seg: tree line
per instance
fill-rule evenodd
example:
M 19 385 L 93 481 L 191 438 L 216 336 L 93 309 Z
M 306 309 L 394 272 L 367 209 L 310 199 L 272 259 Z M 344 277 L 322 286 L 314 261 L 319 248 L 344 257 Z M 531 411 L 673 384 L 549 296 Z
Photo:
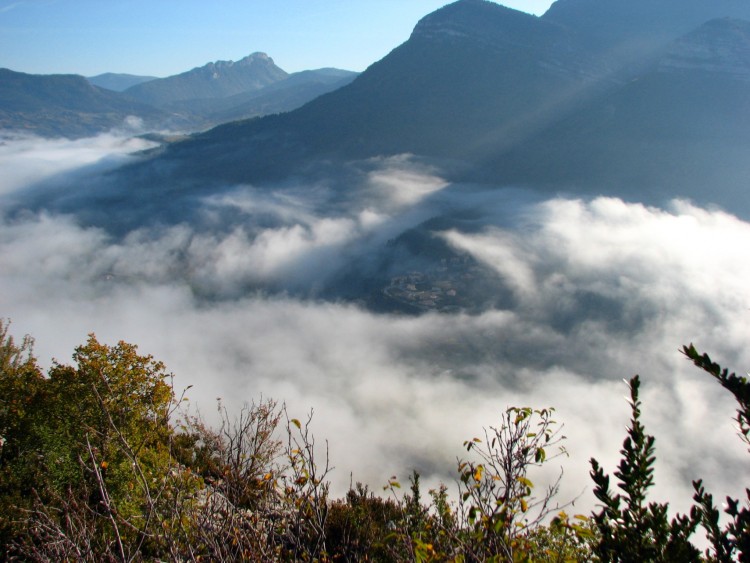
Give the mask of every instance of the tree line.
M 291 417 L 283 404 L 267 398 L 231 414 L 219 403 L 219 424 L 210 425 L 184 407 L 187 399 L 176 391 L 165 365 L 127 343 L 103 344 L 93 335 L 73 352 L 73 366 L 56 363 L 44 374 L 33 353 L 33 340 L 27 336 L 17 343 L 10 333 L 10 323 L 0 320 L 0 559 L 8 561 L 364 561 L 541 562 L 750 561 L 750 489 L 746 500 L 726 499 L 722 511 L 700 481 L 694 482 L 693 506 L 688 514 L 669 515 L 668 505 L 648 501 L 648 492 L 654 483 L 655 441 L 641 422 L 640 377 L 630 379 L 631 421 L 612 477 L 592 458 L 590 472 L 599 506 L 592 514 L 568 514 L 556 497 L 562 476 L 541 488 L 532 481 L 534 470 L 567 452 L 554 409 L 507 408 L 496 423 L 464 443 L 465 455 L 456 466 L 457 494 L 450 495 L 445 485 L 423 493 L 416 471 L 404 485 L 393 476 L 381 492 L 357 482 L 342 499 L 332 497 L 328 479 L 331 470 L 326 444 L 317 443 L 311 431 L 312 413 L 301 419 Z M 682 354 L 736 397 L 739 437 L 750 447 L 750 382 L 720 366 L 690 345 L 683 348 Z M 698 532 L 708 537 L 708 547 L 701 550 L 694 543 Z

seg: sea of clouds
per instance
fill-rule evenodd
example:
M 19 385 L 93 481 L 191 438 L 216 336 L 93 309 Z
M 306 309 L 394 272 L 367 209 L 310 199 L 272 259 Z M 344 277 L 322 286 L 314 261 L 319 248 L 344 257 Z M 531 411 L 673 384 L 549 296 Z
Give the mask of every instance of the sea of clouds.
M 403 157 L 381 160 L 347 205 L 326 213 L 326 187 L 269 191 L 256 186 L 237 186 L 204 200 L 206 214 L 231 209 L 246 219 L 221 230 L 199 229 L 189 224 L 142 228 L 121 237 L 52 210 L 5 213 L 39 182 L 57 176 L 59 189 L 75 185 L 80 170 L 110 170 L 139 157 L 133 153 L 152 145 L 143 140 L 106 136 L 77 141 L 5 138 L 0 146 L 0 315 L 11 320 L 13 335 L 32 334 L 41 363 L 65 362 L 91 331 L 104 342 L 130 341 L 167 364 L 180 388 L 191 385 L 190 402 L 211 421 L 219 397 L 231 412 L 260 397 L 279 399 L 299 418 L 314 409 L 312 428 L 319 444 L 329 443 L 334 490 L 340 495 L 353 479 L 378 489 L 392 474 L 405 478 L 416 468 L 430 484 L 454 482 L 462 441 L 482 434 L 508 406 L 556 407 L 570 456 L 553 461 L 553 473 L 564 467 L 562 501 L 576 498 L 581 512 L 593 507 L 588 459 L 595 456 L 612 473 L 630 416 L 623 380 L 640 373 L 646 429 L 656 436 L 658 464 L 654 497 L 684 511 L 691 505 L 690 480 L 702 477 L 712 493 L 742 495 L 747 454 L 733 427 L 732 397 L 687 361 L 678 350 L 690 342 L 738 372 L 749 366 L 750 224 L 722 210 L 699 208 L 679 199 L 660 209 L 610 198 L 541 200 L 513 189 L 449 186 L 436 171 Z M 481 225 L 470 230 L 448 229 L 433 234 L 484 264 L 511 293 L 513 306 L 471 314 L 430 313 L 419 316 L 376 314 L 350 302 L 317 300 L 312 289 L 301 298 L 295 288 L 322 285 L 349 262 L 377 249 L 400 232 L 457 205 L 484 213 Z

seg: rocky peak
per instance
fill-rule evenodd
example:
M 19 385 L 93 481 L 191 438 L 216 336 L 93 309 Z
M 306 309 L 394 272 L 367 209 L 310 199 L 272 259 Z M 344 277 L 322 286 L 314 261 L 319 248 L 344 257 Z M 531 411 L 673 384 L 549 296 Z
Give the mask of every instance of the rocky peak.
M 236 62 L 232 61 L 216 61 L 180 74 L 139 84 L 126 90 L 130 96 L 158 107 L 180 101 L 199 99 L 222 98 L 258 89 L 288 77 L 287 73 L 275 65 L 272 59 L 264 53 L 254 53 Z
M 223 69 L 235 67 L 243 67 L 257 65 L 275 65 L 273 59 L 266 54 L 261 52 L 255 52 L 237 61 L 227 61 L 221 60 L 207 63 L 204 67 L 198 67 L 198 69 L 203 68 L 211 70 L 218 69 Z
M 255 52 L 241 59 L 233 64 L 240 66 L 249 66 L 255 64 L 260 64 L 273 65 L 275 64 L 272 58 L 265 53 L 261 52 Z

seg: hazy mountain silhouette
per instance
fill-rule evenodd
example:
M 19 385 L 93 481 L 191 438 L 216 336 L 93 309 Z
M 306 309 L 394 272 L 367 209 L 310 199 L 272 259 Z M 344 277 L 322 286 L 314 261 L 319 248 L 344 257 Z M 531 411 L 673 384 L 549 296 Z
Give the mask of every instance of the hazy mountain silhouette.
M 13 130 L 45 136 L 80 137 L 99 133 L 122 126 L 127 117 L 135 117 L 144 120 L 146 126 L 153 126 L 167 119 L 167 115 L 152 107 L 125 97 L 117 93 L 90 84 L 84 77 L 75 75 L 31 75 L 0 68 L 0 129 Z
M 96 86 L 114 91 L 121 92 L 137 84 L 157 79 L 157 77 L 149 76 L 143 76 L 118 73 L 106 73 L 86 78 L 90 83 Z
M 193 99 L 170 103 L 169 107 L 172 111 L 185 112 L 214 125 L 227 122 L 294 110 L 317 97 L 348 84 L 358 75 L 354 72 L 331 68 L 297 72 L 290 74 L 285 78 L 258 89 L 254 89 L 223 98 Z
M 185 73 L 161 79 L 151 77 L 109 73 L 85 79 L 76 75 L 30 75 L 4 69 L 0 86 L 0 129 L 20 130 L 43 136 L 63 136 L 73 138 L 92 135 L 118 127 L 129 117 L 141 118 L 145 127 L 163 130 L 190 131 L 203 130 L 225 122 L 293 110 L 315 98 L 351 82 L 358 74 L 348 71 L 328 68 L 288 74 L 277 67 L 266 54 L 256 53 L 236 62 L 222 62 L 212 63 Z
M 270 84 L 287 78 L 288 74 L 277 66 L 269 56 L 263 53 L 254 53 L 236 62 L 230 61 L 221 61 L 213 62 L 180 74 L 139 84 L 127 89 L 126 94 L 142 102 L 166 109 L 172 109 L 171 104 L 188 100 L 198 100 L 214 98 L 222 98 L 254 90 L 258 90 Z
M 667 42 L 687 33 L 709 20 L 720 17 L 750 19 L 750 4 L 744 0 L 557 0 L 542 17 L 547 21 L 554 21 L 577 31 L 590 47 L 610 57 L 643 55 Z

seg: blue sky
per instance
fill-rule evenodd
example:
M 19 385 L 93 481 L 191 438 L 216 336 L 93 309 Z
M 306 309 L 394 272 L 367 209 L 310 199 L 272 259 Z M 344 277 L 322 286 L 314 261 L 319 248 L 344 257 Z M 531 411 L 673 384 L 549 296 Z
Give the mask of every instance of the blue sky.
M 290 72 L 328 66 L 361 71 L 407 39 L 416 22 L 423 16 L 446 4 L 446 0 L 15 0 L 0 0 L 0 67 L 33 74 L 74 73 L 88 76 L 108 72 L 163 76 L 179 73 L 215 60 L 237 60 L 253 52 L 262 51 L 270 55 L 281 68 Z M 507 0 L 504 5 L 539 15 L 546 11 L 553 0 Z

